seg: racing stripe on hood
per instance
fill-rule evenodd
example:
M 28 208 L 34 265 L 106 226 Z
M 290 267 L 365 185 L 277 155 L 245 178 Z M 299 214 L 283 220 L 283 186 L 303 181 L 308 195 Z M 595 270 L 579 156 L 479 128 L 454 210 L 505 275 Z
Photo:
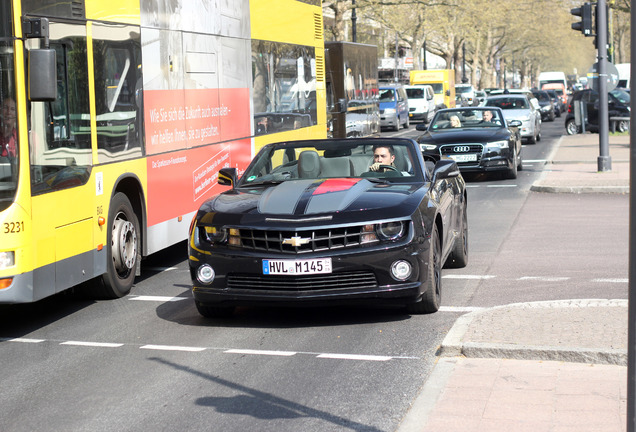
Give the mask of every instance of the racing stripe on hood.
M 285 182 L 270 188 L 263 192 L 258 204 L 258 209 L 259 213 L 264 214 L 291 215 L 295 213 L 295 210 L 299 202 L 306 193 L 307 189 L 312 187 L 315 180 L 295 180 Z
M 363 194 L 372 184 L 366 180 L 341 178 L 339 179 L 328 179 L 316 188 L 304 210 L 304 214 L 329 213 L 342 211 L 348 208 L 350 204 Z

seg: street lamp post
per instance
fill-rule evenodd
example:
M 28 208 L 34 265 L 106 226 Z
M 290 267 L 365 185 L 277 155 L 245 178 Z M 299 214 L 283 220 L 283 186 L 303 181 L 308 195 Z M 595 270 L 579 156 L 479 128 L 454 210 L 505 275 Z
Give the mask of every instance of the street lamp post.
M 357 21 L 356 8 L 356 0 L 352 0 L 352 7 L 353 5 L 351 18 L 352 24 L 352 42 L 357 42 L 357 38 L 356 25 Z

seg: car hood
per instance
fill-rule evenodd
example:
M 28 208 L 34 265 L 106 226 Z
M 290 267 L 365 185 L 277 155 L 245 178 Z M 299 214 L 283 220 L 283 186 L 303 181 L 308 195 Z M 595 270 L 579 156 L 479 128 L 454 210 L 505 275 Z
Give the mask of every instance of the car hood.
M 510 132 L 505 128 L 476 128 L 472 129 L 465 129 L 457 130 L 429 131 L 417 138 L 417 143 L 433 143 L 438 145 L 452 143 L 485 142 L 489 142 L 508 139 Z
M 203 218 L 207 214 L 212 216 L 216 222 L 228 218 L 220 223 L 239 223 L 246 224 L 276 221 L 283 222 L 299 222 L 315 220 L 315 216 L 327 214 L 330 220 L 348 222 L 357 220 L 384 219 L 409 216 L 415 211 L 424 193 L 428 190 L 428 184 L 392 184 L 376 183 L 366 179 L 354 178 L 332 178 L 315 180 L 293 180 L 269 187 L 254 186 L 237 188 L 213 197 L 201 206 L 198 217 Z

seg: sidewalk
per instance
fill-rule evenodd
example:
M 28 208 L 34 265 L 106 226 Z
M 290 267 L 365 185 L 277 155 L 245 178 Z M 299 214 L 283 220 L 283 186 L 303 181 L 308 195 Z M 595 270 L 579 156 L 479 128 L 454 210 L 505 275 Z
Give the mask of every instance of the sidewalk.
M 550 157 L 542 177 L 530 189 L 539 192 L 564 193 L 629 193 L 630 162 L 630 136 L 609 136 L 609 155 L 611 159 L 611 171 L 598 172 L 598 157 L 600 153 L 598 134 L 580 134 L 582 135 L 563 136 L 553 153 Z
M 617 432 L 626 431 L 627 381 L 627 332 L 628 300 L 591 299 L 511 304 L 474 311 L 458 318 L 439 349 L 439 359 L 416 400 L 398 428 L 398 432 L 478 432 L 540 431 Z M 599 154 L 598 134 L 563 136 L 550 158 L 544 174 L 532 187 L 532 191 L 555 193 L 630 193 L 629 164 L 630 159 L 629 136 L 610 137 L 611 172 L 598 172 L 597 158 Z

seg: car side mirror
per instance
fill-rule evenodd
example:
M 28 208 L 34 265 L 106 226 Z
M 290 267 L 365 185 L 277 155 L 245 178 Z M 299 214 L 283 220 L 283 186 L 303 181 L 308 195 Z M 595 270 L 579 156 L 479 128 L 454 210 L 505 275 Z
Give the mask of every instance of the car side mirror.
M 518 120 L 511 120 L 508 122 L 508 126 L 513 127 L 520 127 L 522 126 L 522 122 Z
M 446 96 L 450 96 L 451 95 L 450 90 L 446 90 L 445 94 Z
M 217 182 L 221 185 L 234 187 L 237 182 L 237 168 L 221 168 L 218 173 Z
M 433 180 L 434 182 L 438 180 L 457 177 L 461 174 L 457 164 L 454 160 L 450 159 L 440 159 L 435 165 L 433 172 Z
M 416 126 L 416 130 L 421 131 L 426 131 L 428 130 L 428 126 L 426 124 L 422 123 L 418 123 Z

